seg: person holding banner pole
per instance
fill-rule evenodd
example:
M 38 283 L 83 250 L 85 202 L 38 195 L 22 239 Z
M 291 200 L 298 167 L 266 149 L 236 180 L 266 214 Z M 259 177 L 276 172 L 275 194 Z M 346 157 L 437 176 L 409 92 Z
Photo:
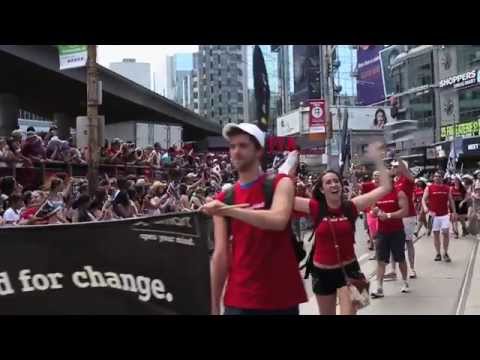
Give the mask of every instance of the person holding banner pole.
M 231 160 L 239 175 L 239 179 L 230 190 L 218 194 L 216 199 L 202 206 L 201 211 L 208 215 L 213 216 L 215 245 L 211 263 L 212 299 L 212 314 L 220 314 L 220 302 L 226 282 L 224 299 L 225 315 L 299 315 L 299 304 L 307 301 L 307 297 L 298 267 L 296 256 L 291 240 L 290 220 L 293 207 L 295 191 L 292 180 L 285 174 L 276 175 L 273 179 L 273 197 L 270 208 L 267 204 L 268 200 L 265 195 L 264 186 L 270 179 L 261 171 L 260 166 L 265 144 L 265 134 L 255 124 L 244 123 L 226 125 L 223 130 L 224 137 L 229 141 Z M 236 205 L 224 206 L 229 200 Z

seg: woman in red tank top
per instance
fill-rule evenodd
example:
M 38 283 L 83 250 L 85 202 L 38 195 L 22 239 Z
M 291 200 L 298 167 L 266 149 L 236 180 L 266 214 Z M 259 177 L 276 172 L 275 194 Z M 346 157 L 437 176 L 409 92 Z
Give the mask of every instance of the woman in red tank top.
M 461 223 L 463 236 L 469 235 L 466 226 L 466 219 L 468 212 L 468 205 L 466 201 L 466 194 L 467 192 L 465 187 L 461 181 L 459 177 L 455 177 L 453 183 L 451 187 L 451 192 L 455 205 L 455 207 L 458 217 L 451 220 L 455 238 L 459 239 L 458 220 Z
M 423 226 L 426 229 L 428 229 L 426 214 L 422 206 L 422 200 L 426 186 L 427 186 L 427 180 L 423 178 L 419 178 L 421 179 L 416 179 L 415 184 L 415 189 L 413 194 L 414 198 L 414 202 L 417 214 L 417 228 L 414 234 L 417 238 Z
M 339 298 L 341 314 L 356 315 L 356 309 L 352 305 L 350 295 L 342 268 L 344 269 L 348 276 L 354 278 L 359 276 L 361 272 L 354 250 L 355 237 L 355 231 L 352 221 L 356 219 L 360 211 L 373 204 L 392 190 L 392 184 L 389 175 L 383 164 L 383 155 L 380 150 L 382 145 L 378 143 L 369 147 L 369 157 L 375 161 L 380 172 L 380 183 L 378 187 L 370 192 L 356 197 L 348 202 L 343 201 L 343 178 L 334 171 L 328 171 L 322 174 L 316 184 L 312 200 L 296 197 L 294 207 L 295 211 L 301 212 L 310 215 L 315 225 L 315 237 L 313 258 L 312 287 L 317 299 L 320 315 L 335 315 L 337 294 Z M 338 253 L 335 245 L 335 241 L 338 246 Z M 322 219 L 323 214 L 327 215 Z

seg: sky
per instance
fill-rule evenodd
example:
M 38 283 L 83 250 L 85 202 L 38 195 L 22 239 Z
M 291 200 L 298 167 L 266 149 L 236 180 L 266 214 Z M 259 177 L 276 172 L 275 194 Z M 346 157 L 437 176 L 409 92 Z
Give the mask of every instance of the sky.
M 155 75 L 156 88 L 158 93 L 163 94 L 163 92 L 166 87 L 166 56 L 178 53 L 192 53 L 198 51 L 198 45 L 99 45 L 97 57 L 97 61 L 103 66 L 109 68 L 109 64 L 112 62 L 120 62 L 125 58 L 135 58 L 139 62 L 147 62 L 151 64 L 151 70 Z

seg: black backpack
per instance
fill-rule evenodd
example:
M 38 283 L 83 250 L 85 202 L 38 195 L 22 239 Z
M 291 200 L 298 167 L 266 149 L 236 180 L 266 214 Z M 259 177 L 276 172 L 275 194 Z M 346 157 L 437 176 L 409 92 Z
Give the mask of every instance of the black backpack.
M 315 232 L 317 228 L 323 220 L 323 219 L 329 215 L 327 207 L 325 202 L 320 203 L 320 207 L 318 215 L 316 219 L 314 219 L 312 233 L 308 241 L 311 242 L 315 235 Z M 346 216 L 351 223 L 354 234 L 355 232 L 355 226 L 356 218 L 354 215 L 353 204 L 351 200 L 343 201 L 341 205 L 343 214 Z M 304 265 L 300 269 L 305 268 L 305 272 L 304 279 L 308 279 L 313 269 L 313 257 L 315 249 L 315 242 L 314 242 L 309 253 L 307 260 Z
M 263 188 L 265 203 L 265 209 L 270 209 L 273 201 L 275 175 L 268 175 L 264 181 Z M 289 232 L 292 244 L 298 263 L 299 263 L 306 257 L 306 252 L 303 247 L 303 241 L 299 241 L 296 236 L 292 228 L 290 223 L 287 228 Z M 230 187 L 225 193 L 224 202 L 227 205 L 234 205 L 235 202 L 234 197 L 234 187 Z M 228 226 L 228 233 L 231 234 L 231 227 L 230 220 L 231 219 L 227 218 Z

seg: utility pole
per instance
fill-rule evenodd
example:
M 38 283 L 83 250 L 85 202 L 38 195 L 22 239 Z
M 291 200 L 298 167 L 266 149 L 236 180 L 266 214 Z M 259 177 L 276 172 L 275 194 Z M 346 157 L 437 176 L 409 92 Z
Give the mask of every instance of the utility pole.
M 100 150 L 98 124 L 99 124 L 98 115 L 98 105 L 99 101 L 98 84 L 97 51 L 97 45 L 88 45 L 87 48 L 88 53 L 87 68 L 87 107 L 88 129 L 88 183 L 90 196 L 93 197 L 97 186 L 98 176 L 98 170 Z

